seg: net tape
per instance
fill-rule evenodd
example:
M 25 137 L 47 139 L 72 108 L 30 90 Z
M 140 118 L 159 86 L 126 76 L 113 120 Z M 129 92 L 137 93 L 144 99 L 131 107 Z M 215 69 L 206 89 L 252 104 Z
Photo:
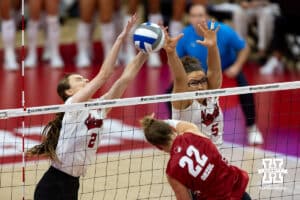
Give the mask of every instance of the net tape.
M 70 104 L 62 104 L 46 106 L 29 107 L 25 109 L 23 108 L 0 110 L 0 119 L 33 115 L 49 114 L 53 113 L 77 111 L 81 110 L 90 109 L 99 109 L 116 107 L 136 105 L 155 103 L 162 102 L 175 101 L 193 99 L 212 97 L 226 96 L 242 94 L 253 93 L 267 92 L 285 90 L 296 89 L 300 89 L 300 81 L 293 81 L 291 82 L 286 82 L 267 84 L 240 87 L 226 88 L 212 90 L 198 91 L 169 94 L 147 96 L 126 98 L 115 99 L 109 100 L 100 100 L 89 102 L 85 102 Z

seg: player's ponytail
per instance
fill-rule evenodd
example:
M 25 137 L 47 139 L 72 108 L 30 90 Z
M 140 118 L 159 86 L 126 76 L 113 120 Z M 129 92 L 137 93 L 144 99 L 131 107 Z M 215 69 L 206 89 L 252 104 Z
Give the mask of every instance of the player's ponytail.
M 171 138 L 173 131 L 171 127 L 166 123 L 164 121 L 155 119 L 151 116 L 145 116 L 140 122 L 144 131 L 144 134 L 148 142 L 155 146 L 160 145 L 168 145 L 171 139 Z
M 58 159 L 56 153 L 56 148 L 58 141 L 59 136 L 61 127 L 62 125 L 62 121 L 64 114 L 65 113 L 58 113 L 55 118 L 46 125 L 42 132 L 42 143 L 33 147 L 32 148 L 28 150 L 26 154 L 29 156 L 40 155 L 44 155 L 48 157 L 52 160 L 58 161 Z
M 58 161 L 58 158 L 56 154 L 56 147 L 58 142 L 60 131 L 61 130 L 64 113 L 57 113 L 55 118 L 46 125 L 42 132 L 42 143 L 33 147 L 26 152 L 26 156 L 44 155 L 48 157 L 52 160 Z M 66 101 L 69 96 L 65 93 L 66 90 L 70 88 L 69 80 L 68 78 L 73 74 L 66 74 L 63 78 L 59 83 L 57 87 L 57 92 L 63 101 Z

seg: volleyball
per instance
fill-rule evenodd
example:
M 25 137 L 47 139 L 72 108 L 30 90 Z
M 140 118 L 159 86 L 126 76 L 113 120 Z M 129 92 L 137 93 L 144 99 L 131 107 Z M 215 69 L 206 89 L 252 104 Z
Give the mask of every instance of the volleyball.
M 141 24 L 136 28 L 134 32 L 133 37 L 134 44 L 137 49 L 147 53 L 154 52 L 158 51 L 163 47 L 165 39 L 164 33 L 160 26 L 154 23 L 148 22 Z

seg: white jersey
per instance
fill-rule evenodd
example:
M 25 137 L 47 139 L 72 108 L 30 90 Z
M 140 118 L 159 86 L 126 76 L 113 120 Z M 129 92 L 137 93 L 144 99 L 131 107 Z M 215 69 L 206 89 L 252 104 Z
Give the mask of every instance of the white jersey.
M 96 152 L 98 147 L 99 137 L 103 130 L 103 120 L 106 116 L 105 110 L 87 110 L 89 109 L 81 111 L 65 112 L 62 123 L 62 125 L 56 149 L 56 153 L 58 157 L 59 161 L 52 161 L 52 166 L 66 173 L 75 177 L 84 176 L 87 169 L 86 169 L 89 164 L 95 163 L 96 157 Z M 66 105 L 72 103 L 72 98 L 70 98 L 66 101 Z
M 209 137 L 216 146 L 220 148 L 223 142 L 223 114 L 219 104 L 218 98 L 206 98 L 202 104 L 197 101 L 198 100 L 193 100 L 192 104 L 187 108 L 182 110 L 178 110 L 172 107 L 172 119 L 187 121 L 196 124 L 202 133 Z

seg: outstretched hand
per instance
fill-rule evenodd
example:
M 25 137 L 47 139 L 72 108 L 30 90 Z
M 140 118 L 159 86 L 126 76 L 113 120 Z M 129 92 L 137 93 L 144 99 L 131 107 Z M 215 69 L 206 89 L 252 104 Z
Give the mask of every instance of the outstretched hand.
M 123 29 L 119 36 L 118 37 L 118 38 L 125 39 L 126 39 L 129 33 L 136 23 L 137 21 L 137 15 L 135 12 L 135 14 L 131 16 L 130 20 L 128 21 L 126 25 Z
M 199 32 L 203 34 L 204 40 L 198 40 L 196 41 L 197 43 L 207 47 L 212 47 L 217 45 L 217 32 L 219 31 L 220 27 L 219 25 L 215 30 L 214 28 L 215 22 L 216 21 L 212 20 L 210 26 L 210 28 L 209 29 L 206 21 L 202 21 L 201 23 L 197 25 L 197 30 L 196 30 L 199 34 Z
M 167 27 L 161 27 L 163 31 L 165 36 L 165 40 L 164 47 L 163 47 L 167 53 L 172 53 L 176 51 L 176 46 L 179 40 L 183 37 L 183 33 L 180 34 L 176 36 L 171 38 L 168 32 L 167 31 Z

